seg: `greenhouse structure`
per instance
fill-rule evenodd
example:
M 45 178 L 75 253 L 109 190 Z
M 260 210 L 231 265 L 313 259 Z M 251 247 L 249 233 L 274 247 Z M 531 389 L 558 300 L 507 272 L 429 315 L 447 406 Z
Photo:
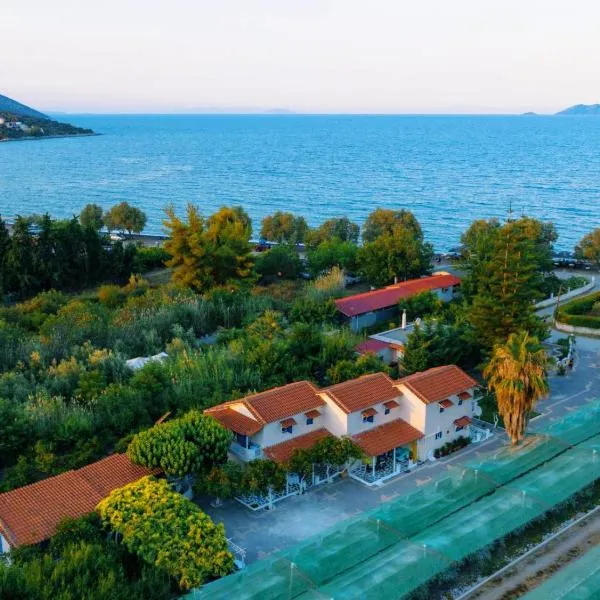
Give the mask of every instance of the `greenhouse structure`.
M 254 563 L 239 572 L 210 583 L 188 594 L 188 600 L 326 600 L 359 600 L 401 599 L 465 559 L 531 522 L 595 482 L 600 475 L 600 401 L 594 401 L 560 419 L 535 428 L 518 448 L 506 446 L 467 465 L 450 466 L 444 474 L 418 490 L 360 514 L 300 543 Z

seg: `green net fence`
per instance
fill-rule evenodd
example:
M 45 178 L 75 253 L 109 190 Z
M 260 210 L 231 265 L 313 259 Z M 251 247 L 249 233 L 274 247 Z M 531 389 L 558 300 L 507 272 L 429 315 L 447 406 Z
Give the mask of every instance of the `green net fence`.
M 559 572 L 533 591 L 523 596 L 523 600 L 598 600 L 600 596 L 600 546 L 596 546 L 582 557 Z
M 366 599 L 400 599 L 458 562 L 525 525 L 592 483 L 600 476 L 600 401 L 595 401 L 561 419 L 536 428 L 518 448 L 505 447 L 480 459 L 459 467 L 449 467 L 445 474 L 422 488 L 337 525 L 290 548 L 255 563 L 235 574 L 211 583 L 188 595 L 189 599 L 292 600 L 333 599 L 337 600 Z

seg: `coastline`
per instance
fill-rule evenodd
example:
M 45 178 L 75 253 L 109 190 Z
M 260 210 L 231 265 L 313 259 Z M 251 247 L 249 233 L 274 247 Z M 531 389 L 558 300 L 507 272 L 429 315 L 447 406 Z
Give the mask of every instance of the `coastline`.
M 99 136 L 103 134 L 94 132 L 92 133 L 70 134 L 55 135 L 41 136 L 27 136 L 19 138 L 6 138 L 0 139 L 0 143 L 7 142 L 35 141 L 51 139 L 71 138 L 78 137 L 88 137 Z

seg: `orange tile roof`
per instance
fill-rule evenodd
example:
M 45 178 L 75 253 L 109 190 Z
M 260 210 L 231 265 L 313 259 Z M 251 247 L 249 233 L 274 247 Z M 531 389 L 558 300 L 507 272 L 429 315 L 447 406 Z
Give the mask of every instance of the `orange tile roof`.
M 302 413 L 325 404 L 323 400 L 317 393 L 317 389 L 309 381 L 299 381 L 221 404 L 206 410 L 205 414 L 213 414 L 224 408 L 237 404 L 244 404 L 254 417 L 264 424 L 278 421 L 296 414 Z
M 49 538 L 55 533 L 57 525 L 65 518 L 78 518 L 93 511 L 98 503 L 114 489 L 138 480 L 142 477 L 154 473 L 151 470 L 135 465 L 123 454 L 114 454 L 102 460 L 75 471 L 68 471 L 59 475 L 4 493 L 0 494 L 0 531 L 11 547 L 38 543 Z
M 454 421 L 454 424 L 459 427 L 463 427 L 468 425 L 471 424 L 472 420 L 469 416 L 464 416 L 459 418 Z
M 396 419 L 392 421 L 356 435 L 352 437 L 353 441 L 363 450 L 366 455 L 372 457 L 377 456 L 395 448 L 400 447 L 415 441 L 423 437 L 423 434 L 405 421 L 401 419 Z
M 440 406 L 445 409 L 454 406 L 454 404 L 451 400 L 447 399 L 445 399 L 440 402 L 439 403 Z
M 460 285 L 461 279 L 452 274 L 435 274 L 428 277 L 406 281 L 375 290 L 338 299 L 335 303 L 338 310 L 347 317 L 352 317 L 372 311 L 396 305 L 401 299 L 410 297 L 423 292 L 453 286 Z
M 313 418 L 313 419 L 321 415 L 321 412 L 318 410 L 314 409 L 305 413 L 305 416 L 308 418 Z
M 411 391 L 425 403 L 428 404 L 441 401 L 452 395 L 465 391 L 477 385 L 476 381 L 455 365 L 448 365 L 430 369 L 423 372 L 418 372 L 397 381 L 397 385 L 404 386 Z
M 262 429 L 263 423 L 249 417 L 231 408 L 226 407 L 208 413 L 226 428 L 240 434 L 250 436 L 255 434 Z
M 301 450 L 308 449 L 315 445 L 317 442 L 332 435 L 326 428 L 321 428 L 316 430 L 281 443 L 263 449 L 265 456 L 278 463 L 286 463 L 291 457 L 295 449 Z
M 281 424 L 282 428 L 292 427 L 298 423 L 292 418 L 288 418 L 283 420 L 282 420 L 280 424 Z
M 376 409 L 375 409 L 371 407 L 361 412 L 362 416 L 367 417 L 373 416 L 379 413 L 378 412 Z
M 472 394 L 471 394 L 467 392 L 462 392 L 458 394 L 459 399 L 464 401 L 469 399 L 472 398 Z
M 365 375 L 356 379 L 331 386 L 322 390 L 325 393 L 348 414 L 368 407 L 374 404 L 397 398 L 400 394 L 393 381 L 384 373 L 375 373 L 373 374 Z
M 391 409 L 395 408 L 399 406 L 399 403 L 394 400 L 391 400 L 383 403 L 385 408 Z

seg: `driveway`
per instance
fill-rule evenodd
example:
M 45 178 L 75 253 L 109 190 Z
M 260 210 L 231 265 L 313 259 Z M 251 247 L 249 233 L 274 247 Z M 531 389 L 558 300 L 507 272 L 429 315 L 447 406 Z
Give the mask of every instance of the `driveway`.
M 315 489 L 302 496 L 295 496 L 279 502 L 273 510 L 254 513 L 234 501 L 228 502 L 218 508 L 211 507 L 209 498 L 200 498 L 199 504 L 216 522 L 224 522 L 227 536 L 247 551 L 247 563 L 253 562 L 275 551 L 292 545 L 337 523 L 416 489 L 446 470 L 449 464 L 459 465 L 471 460 L 484 452 L 498 448 L 506 443 L 505 437 L 500 432 L 488 441 L 465 449 L 446 459 L 424 465 L 411 473 L 397 478 L 376 489 L 370 489 L 348 478 Z M 537 409 L 542 414 L 534 420 L 537 423 L 558 418 L 591 400 L 600 397 L 600 340 L 585 338 L 577 338 L 577 352 L 574 370 L 565 376 L 552 376 L 550 380 L 551 394 L 547 400 L 539 403 Z M 553 340 L 560 335 L 553 332 Z

